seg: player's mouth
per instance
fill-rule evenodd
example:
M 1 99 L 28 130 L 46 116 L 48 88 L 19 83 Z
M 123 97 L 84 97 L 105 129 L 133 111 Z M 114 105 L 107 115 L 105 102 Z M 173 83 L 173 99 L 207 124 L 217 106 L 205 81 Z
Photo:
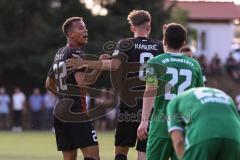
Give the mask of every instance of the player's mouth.
M 86 40 L 88 40 L 88 34 L 87 34 L 82 37 Z

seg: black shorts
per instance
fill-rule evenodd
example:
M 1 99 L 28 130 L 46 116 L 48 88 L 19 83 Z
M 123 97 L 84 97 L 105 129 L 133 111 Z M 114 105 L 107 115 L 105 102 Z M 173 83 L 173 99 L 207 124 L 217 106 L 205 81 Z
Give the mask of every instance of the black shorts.
M 84 148 L 90 146 L 98 145 L 97 137 L 96 132 L 93 127 L 91 122 L 63 122 L 54 117 L 54 125 L 56 138 L 57 146 L 58 151 L 68 151 L 75 150 L 79 148 Z
M 147 139 L 142 141 L 137 139 L 137 130 L 141 120 L 141 109 L 129 109 L 123 108 L 121 105 L 120 112 L 118 118 L 116 131 L 115 134 L 115 146 L 119 146 L 124 147 L 128 146 L 129 147 L 134 147 L 136 145 L 136 149 L 137 150 L 141 152 L 146 152 L 146 149 Z M 137 142 L 137 146 L 136 144 L 136 140 Z

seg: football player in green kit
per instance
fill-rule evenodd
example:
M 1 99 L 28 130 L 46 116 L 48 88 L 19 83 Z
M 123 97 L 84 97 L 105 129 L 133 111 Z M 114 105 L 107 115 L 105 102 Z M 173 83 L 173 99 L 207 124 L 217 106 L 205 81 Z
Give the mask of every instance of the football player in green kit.
M 164 26 L 163 31 L 163 44 L 165 53 L 160 55 L 153 58 L 148 61 L 148 73 L 146 79 L 146 87 L 143 100 L 143 105 L 142 118 L 141 123 L 138 129 L 138 139 L 144 139 L 148 137 L 146 156 L 147 154 L 147 160 L 169 160 L 170 157 L 172 160 L 176 159 L 176 155 L 174 154 L 174 150 L 170 136 L 168 132 L 167 125 L 167 105 L 169 101 L 176 97 L 176 95 L 189 89 L 195 87 L 199 87 L 204 86 L 200 64 L 195 60 L 182 54 L 180 54 L 180 50 L 185 43 L 186 37 L 187 35 L 186 30 L 181 24 L 171 23 Z M 148 130 L 148 122 L 153 107 L 153 112 L 150 121 L 149 133 Z
M 240 160 L 240 118 L 237 111 L 233 100 L 227 95 L 223 92 L 217 89 L 204 87 L 191 89 L 179 95 L 170 102 L 167 107 L 167 112 L 169 120 L 168 123 L 168 130 L 171 136 L 173 142 L 174 148 L 179 159 L 190 160 Z

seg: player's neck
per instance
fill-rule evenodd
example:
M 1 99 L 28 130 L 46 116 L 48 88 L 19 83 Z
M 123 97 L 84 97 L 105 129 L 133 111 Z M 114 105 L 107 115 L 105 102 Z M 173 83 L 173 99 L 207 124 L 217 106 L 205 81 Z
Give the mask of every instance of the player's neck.
M 83 46 L 81 44 L 77 43 L 70 39 L 68 39 L 67 42 L 67 46 L 69 46 L 77 48 L 81 48 Z
M 147 38 L 148 36 L 148 34 L 143 32 L 134 32 L 134 38 L 141 37 Z
M 180 53 L 180 50 L 178 50 L 166 48 L 165 51 L 165 52 L 170 53 Z

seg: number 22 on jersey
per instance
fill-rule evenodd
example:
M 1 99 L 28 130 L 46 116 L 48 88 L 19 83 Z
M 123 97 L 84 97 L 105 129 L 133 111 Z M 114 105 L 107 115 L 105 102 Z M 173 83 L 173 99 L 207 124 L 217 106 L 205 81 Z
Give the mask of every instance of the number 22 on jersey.
M 63 82 L 65 77 L 67 76 L 67 71 L 65 62 L 61 61 L 61 62 L 56 63 L 53 65 L 53 69 L 55 73 L 55 79 L 58 80 L 59 84 L 58 82 L 59 85 L 57 85 L 57 91 L 62 90 L 67 90 L 67 85 Z
M 176 87 L 176 93 L 178 94 L 185 91 L 191 84 L 192 78 L 192 71 L 188 69 L 180 69 L 179 71 L 175 68 L 167 67 L 166 74 L 171 75 L 172 77 L 172 78 L 165 86 L 165 99 L 167 100 L 171 100 L 176 97 L 176 94 L 172 93 L 171 92 L 172 88 L 175 87 Z M 177 87 L 176 85 L 178 84 L 180 75 L 185 77 L 185 81 L 184 81 L 180 84 Z

